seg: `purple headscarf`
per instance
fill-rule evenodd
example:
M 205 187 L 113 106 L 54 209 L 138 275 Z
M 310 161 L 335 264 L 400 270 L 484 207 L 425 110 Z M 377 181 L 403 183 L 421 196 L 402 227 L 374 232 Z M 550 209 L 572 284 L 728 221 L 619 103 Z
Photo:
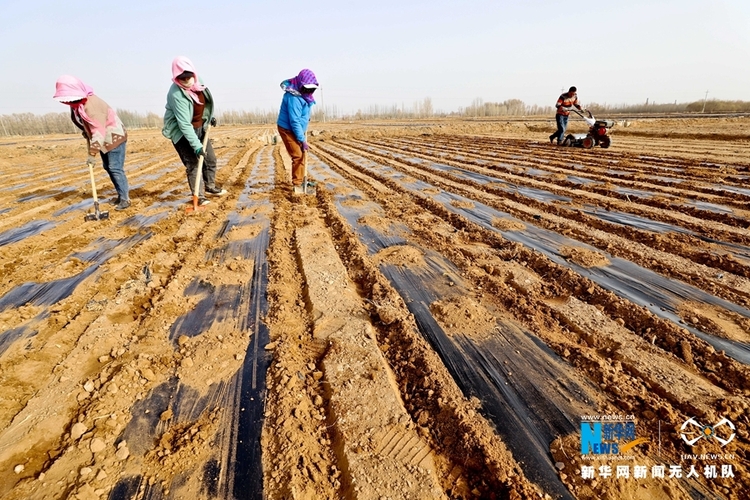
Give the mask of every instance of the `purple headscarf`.
M 303 94 L 298 90 L 305 85 L 313 84 L 317 86 L 319 85 L 315 75 L 310 69 L 303 69 L 296 77 L 283 81 L 280 86 L 284 91 L 303 98 L 307 102 L 311 104 L 316 104 L 312 94 Z

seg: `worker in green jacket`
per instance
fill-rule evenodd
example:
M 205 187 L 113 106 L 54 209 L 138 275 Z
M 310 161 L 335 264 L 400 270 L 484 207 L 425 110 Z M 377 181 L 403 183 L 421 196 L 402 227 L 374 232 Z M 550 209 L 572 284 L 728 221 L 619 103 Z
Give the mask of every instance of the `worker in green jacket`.
M 227 192 L 215 183 L 216 168 L 216 159 L 210 138 L 204 151 L 202 143 L 205 135 L 206 123 L 216 126 L 216 120 L 213 116 L 214 102 L 209 90 L 198 77 L 192 62 L 184 56 L 178 56 L 172 63 L 173 83 L 168 91 L 166 109 L 162 134 L 171 140 L 185 168 L 191 193 L 195 190 L 195 179 L 199 158 L 203 156 L 202 180 L 198 194 L 200 206 L 210 204 L 205 195 L 224 196 Z

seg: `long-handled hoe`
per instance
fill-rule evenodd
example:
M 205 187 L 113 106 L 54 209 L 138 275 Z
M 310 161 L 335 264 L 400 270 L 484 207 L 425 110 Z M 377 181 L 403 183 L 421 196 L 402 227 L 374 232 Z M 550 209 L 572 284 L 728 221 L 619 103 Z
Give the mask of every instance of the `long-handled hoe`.
M 84 216 L 84 220 L 87 221 L 100 220 L 109 219 L 109 211 L 100 212 L 99 205 L 97 194 L 95 181 L 93 169 L 94 161 L 86 161 L 89 168 L 90 180 L 91 184 L 94 203 L 94 213 L 89 213 Z
M 314 181 L 309 181 L 308 177 L 307 164 L 308 155 L 309 151 L 304 151 L 304 165 L 303 188 L 303 193 L 306 195 L 316 195 L 316 185 Z
M 200 184 L 202 177 L 202 170 L 209 134 L 211 127 L 210 123 L 207 123 L 202 145 L 204 154 L 199 157 L 198 165 L 196 171 L 196 176 L 194 184 L 194 190 L 192 199 L 193 205 L 186 208 L 186 213 L 202 211 L 207 207 L 199 206 L 199 200 Z

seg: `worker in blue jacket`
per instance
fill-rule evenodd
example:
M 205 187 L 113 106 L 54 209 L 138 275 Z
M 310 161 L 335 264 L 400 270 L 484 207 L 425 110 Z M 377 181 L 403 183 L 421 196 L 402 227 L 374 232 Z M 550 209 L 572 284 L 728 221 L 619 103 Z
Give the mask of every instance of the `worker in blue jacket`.
M 292 181 L 294 194 L 303 194 L 304 168 L 305 156 L 308 149 L 306 134 L 310 116 L 310 109 L 315 102 L 313 94 L 318 87 L 318 82 L 313 72 L 308 69 L 303 69 L 296 77 L 286 80 L 281 83 L 284 94 L 277 122 L 277 126 L 283 142 L 292 160 Z

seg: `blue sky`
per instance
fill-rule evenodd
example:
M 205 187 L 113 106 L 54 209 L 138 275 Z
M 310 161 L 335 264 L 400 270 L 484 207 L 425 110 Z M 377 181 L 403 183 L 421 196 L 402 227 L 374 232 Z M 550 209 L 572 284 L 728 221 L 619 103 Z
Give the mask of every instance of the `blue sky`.
M 686 102 L 702 99 L 707 89 L 709 98 L 750 100 L 750 0 L 635 0 L 614 2 L 508 1 L 337 1 L 198 1 L 131 0 L 127 2 L 39 1 L 0 0 L 2 23 L 0 39 L 0 114 L 61 112 L 63 107 L 51 99 L 57 77 L 67 73 L 80 77 L 115 108 L 162 114 L 170 77 L 171 60 L 179 54 L 190 57 L 213 94 L 220 110 L 277 109 L 281 97 L 278 83 L 308 66 L 319 76 L 323 103 L 348 113 L 374 105 L 410 105 L 430 96 L 435 110 L 451 111 L 469 105 L 477 97 L 489 102 L 517 98 L 529 104 L 552 105 L 562 89 L 576 84 L 582 103 Z

